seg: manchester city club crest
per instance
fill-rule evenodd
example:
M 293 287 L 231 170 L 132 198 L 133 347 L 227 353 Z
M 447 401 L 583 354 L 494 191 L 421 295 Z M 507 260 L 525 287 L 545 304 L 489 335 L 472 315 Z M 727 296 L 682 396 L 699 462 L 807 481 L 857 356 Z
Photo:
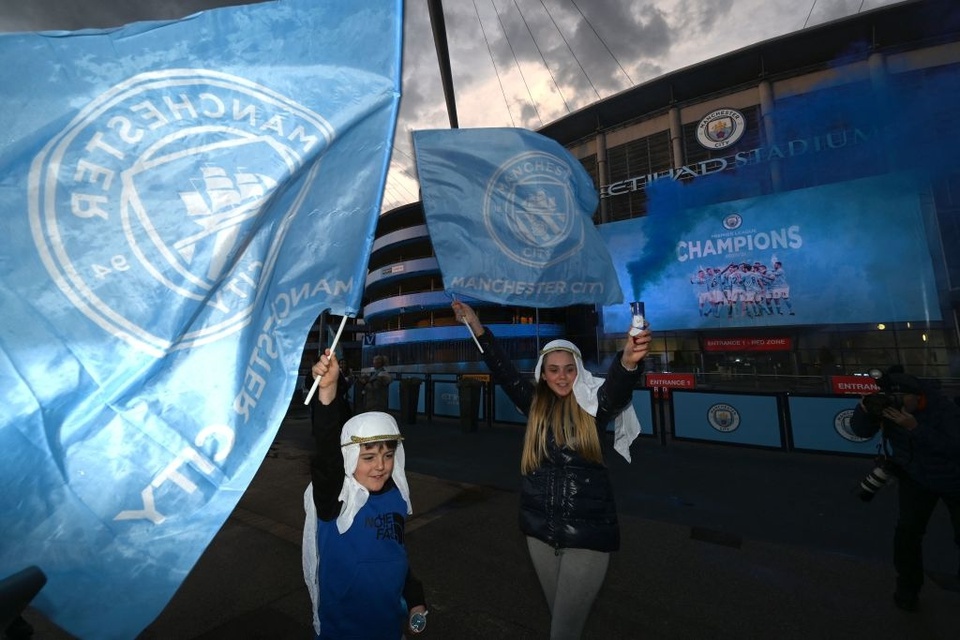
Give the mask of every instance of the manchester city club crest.
M 532 151 L 515 156 L 501 166 L 488 183 L 484 200 L 484 222 L 491 236 L 505 256 L 523 265 L 542 268 L 561 262 L 576 254 L 584 246 L 583 219 L 577 212 L 575 196 L 570 187 L 570 172 L 565 163 L 542 151 Z
M 718 431 L 723 432 L 732 432 L 738 428 L 741 420 L 740 415 L 736 408 L 731 405 L 724 403 L 719 403 L 712 406 L 708 411 L 708 421 L 711 426 Z
M 728 230 L 735 230 L 742 226 L 743 220 L 739 214 L 735 213 L 732 213 L 724 216 L 722 223 L 724 228 Z
M 735 144 L 742 136 L 745 130 L 745 118 L 739 111 L 732 109 L 718 109 L 706 115 L 699 123 L 697 129 L 697 141 L 704 147 L 708 149 L 721 149 Z
M 107 332 L 147 352 L 161 352 L 212 342 L 237 331 L 249 321 L 258 287 L 273 267 L 269 251 L 244 251 L 245 246 L 259 242 L 258 218 L 279 185 L 298 173 L 305 161 L 329 144 L 333 130 L 321 116 L 262 86 L 234 76 L 213 71 L 185 69 L 140 74 L 108 90 L 85 107 L 35 158 L 30 173 L 30 211 L 35 242 L 49 274 L 74 305 Z
M 848 441 L 858 443 L 870 440 L 872 438 L 866 438 L 856 435 L 852 430 L 850 425 L 854 411 L 853 409 L 844 409 L 836 414 L 834 421 L 834 428 L 839 436 Z

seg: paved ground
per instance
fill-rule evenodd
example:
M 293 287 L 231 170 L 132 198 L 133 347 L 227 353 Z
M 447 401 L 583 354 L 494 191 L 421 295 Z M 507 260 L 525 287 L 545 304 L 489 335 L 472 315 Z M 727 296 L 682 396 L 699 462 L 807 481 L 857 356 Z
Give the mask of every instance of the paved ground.
M 861 458 L 791 453 L 676 442 L 664 446 L 650 437 L 635 444 L 632 466 L 615 457 L 609 460 L 621 514 L 623 548 L 614 558 L 584 638 L 663 639 L 883 639 L 952 640 L 960 636 L 960 586 L 953 577 L 959 563 L 945 511 L 939 506 L 928 534 L 925 563 L 930 577 L 921 597 L 921 611 L 911 615 L 893 608 L 890 548 L 896 511 L 896 489 L 886 487 L 871 504 L 858 501 L 853 491 L 871 463 Z M 422 416 L 404 429 L 415 514 L 407 525 L 410 560 L 425 584 L 431 607 L 425 639 L 547 638 L 548 614 L 516 523 L 520 429 L 506 424 L 465 433 L 454 419 L 426 423 Z M 145 640 L 301 639 L 311 637 L 309 603 L 300 568 L 302 493 L 308 481 L 309 425 L 304 412 L 290 413 L 251 487 L 165 611 L 139 638 Z M 65 639 L 70 637 L 30 610 L 38 638 Z

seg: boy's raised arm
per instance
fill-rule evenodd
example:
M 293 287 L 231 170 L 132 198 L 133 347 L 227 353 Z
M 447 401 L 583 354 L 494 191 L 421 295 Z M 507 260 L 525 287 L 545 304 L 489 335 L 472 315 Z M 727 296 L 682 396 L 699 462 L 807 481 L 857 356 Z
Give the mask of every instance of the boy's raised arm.
M 327 350 L 312 368 L 313 377 L 321 377 L 317 394 L 311 403 L 312 430 L 315 442 L 315 449 L 311 461 L 311 477 L 313 485 L 313 496 L 318 518 L 325 521 L 334 520 L 339 514 L 340 508 L 339 497 L 344 478 L 343 458 L 340 446 L 340 435 L 343 425 L 352 415 L 349 405 L 345 399 L 337 393 L 337 385 L 340 371 L 336 357 Z

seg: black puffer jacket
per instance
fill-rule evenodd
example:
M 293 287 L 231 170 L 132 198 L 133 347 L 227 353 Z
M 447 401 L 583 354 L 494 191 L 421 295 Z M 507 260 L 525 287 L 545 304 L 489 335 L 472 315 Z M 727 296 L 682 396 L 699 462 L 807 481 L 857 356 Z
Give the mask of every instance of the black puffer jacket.
M 558 447 L 548 433 L 548 459 L 535 471 L 522 477 L 520 527 L 523 533 L 536 538 L 556 548 L 582 548 L 605 552 L 618 551 L 620 540 L 616 507 L 609 475 L 606 466 L 589 461 L 572 449 Z M 535 387 L 523 378 L 497 343 L 489 328 L 479 338 L 484 350 L 484 358 L 495 380 L 524 414 L 528 414 L 534 395 Z M 618 352 L 604 383 L 599 389 L 596 422 L 603 443 L 606 424 L 630 403 L 633 390 L 642 370 L 642 366 L 628 373 L 621 364 Z

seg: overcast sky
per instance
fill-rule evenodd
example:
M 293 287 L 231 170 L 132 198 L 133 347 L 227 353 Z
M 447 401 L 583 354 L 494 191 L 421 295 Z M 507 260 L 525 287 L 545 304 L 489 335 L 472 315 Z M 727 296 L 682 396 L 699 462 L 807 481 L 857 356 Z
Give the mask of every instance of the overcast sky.
M 900 1 L 886 0 L 446 0 L 444 10 L 460 127 L 514 126 L 535 129 L 591 103 L 658 76 L 779 35 Z M 449 124 L 426 0 L 405 1 L 404 66 L 401 107 L 394 154 L 384 199 L 385 210 L 418 199 L 410 132 L 418 129 L 447 128 Z M 0 0 L 0 31 L 112 27 L 140 20 L 177 18 L 211 7 L 248 3 L 241 0 Z

